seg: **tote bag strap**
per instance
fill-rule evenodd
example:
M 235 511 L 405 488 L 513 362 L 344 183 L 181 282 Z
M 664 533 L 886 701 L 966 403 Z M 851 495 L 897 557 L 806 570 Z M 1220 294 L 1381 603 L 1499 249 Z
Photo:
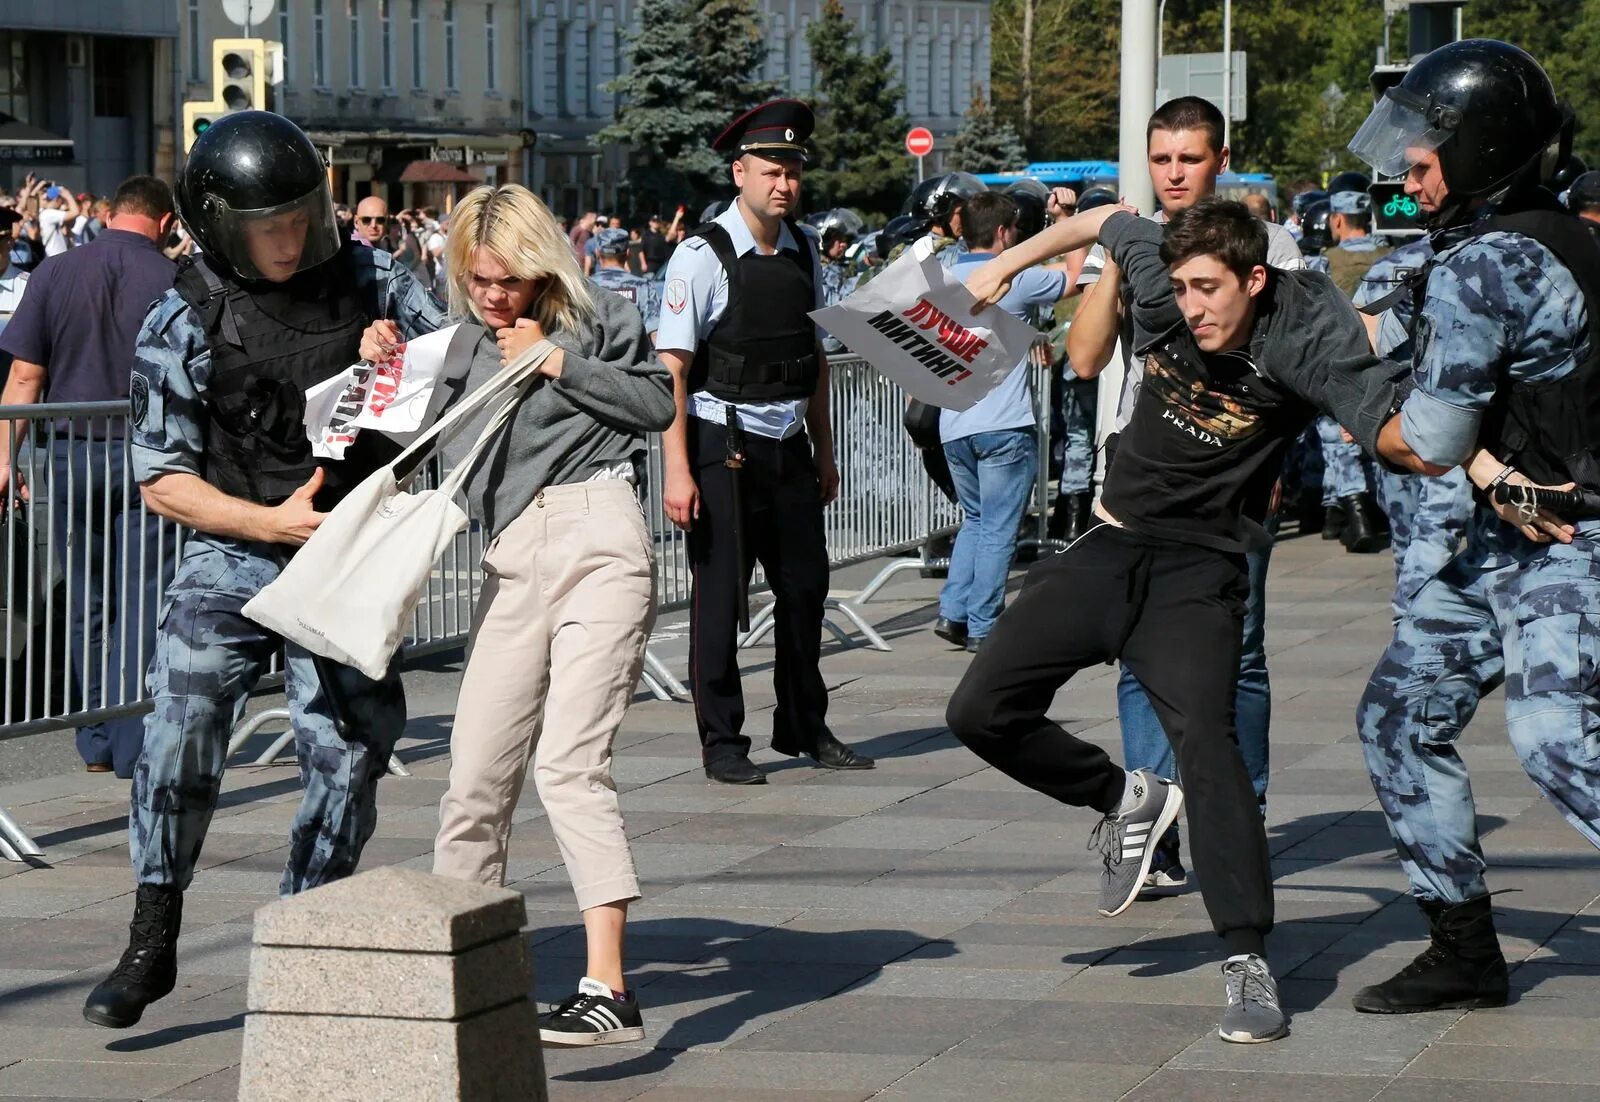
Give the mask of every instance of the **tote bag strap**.
M 411 445 L 387 465 L 391 472 L 409 468 L 413 475 L 422 468 L 423 464 L 460 432 L 469 418 L 481 410 L 495 397 L 508 390 L 532 379 L 538 368 L 556 347 L 547 340 L 541 340 L 462 400 L 448 413 L 414 440 Z
M 489 447 L 508 423 L 527 394 L 534 380 L 530 377 L 504 402 L 487 423 L 469 452 L 440 483 L 439 490 L 452 498 L 459 492 Z

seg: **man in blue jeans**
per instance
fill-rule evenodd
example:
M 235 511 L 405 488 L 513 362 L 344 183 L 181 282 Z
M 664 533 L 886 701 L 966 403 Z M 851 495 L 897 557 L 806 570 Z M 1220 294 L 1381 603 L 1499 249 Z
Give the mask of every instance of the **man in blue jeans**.
M 941 411 L 940 434 L 964 518 L 954 546 L 934 632 L 955 645 L 976 653 L 1003 608 L 1005 583 L 1014 552 L 1020 517 L 1038 477 L 1037 425 L 1026 357 L 997 388 L 966 411 Z M 1010 196 L 1000 192 L 984 192 L 968 200 L 963 213 L 963 237 L 969 250 L 957 260 L 952 274 L 958 279 L 1017 242 L 1018 206 Z M 1036 311 L 1049 309 L 1071 293 L 1066 264 L 1037 266 L 1020 273 L 999 306 L 1020 319 L 1031 321 Z M 1051 201 L 1051 212 L 1058 218 L 1067 213 L 1057 195 Z

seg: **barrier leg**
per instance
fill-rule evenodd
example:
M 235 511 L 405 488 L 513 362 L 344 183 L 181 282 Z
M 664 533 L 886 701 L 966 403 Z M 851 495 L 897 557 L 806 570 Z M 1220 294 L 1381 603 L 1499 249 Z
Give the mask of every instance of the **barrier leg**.
M 657 698 L 664 701 L 687 700 L 690 695 L 686 687 L 675 677 L 662 660 L 652 653 L 647 647 L 644 658 L 644 668 L 643 675 L 646 683 Z
M 240 750 L 249 737 L 269 722 L 278 721 L 289 722 L 291 716 L 287 708 L 265 710 L 240 725 L 231 738 L 227 752 L 230 757 Z M 274 764 L 294 740 L 294 732 L 291 728 L 280 735 L 251 765 L 266 766 Z M 396 753 L 392 754 L 388 764 L 388 772 L 395 776 L 406 777 L 412 776 Z
M 775 603 L 766 606 L 759 612 L 752 622 L 750 630 L 737 642 L 738 649 L 744 649 L 758 643 L 773 629 L 775 622 Z
M 0 806 L 0 856 L 9 861 L 20 862 L 43 857 L 43 852 L 25 831 Z
M 857 631 L 872 649 L 887 652 L 893 649 L 882 637 L 848 601 L 830 598 L 825 601 L 825 607 L 836 610 L 852 623 Z M 833 627 L 831 620 L 824 620 L 828 626 Z
M 926 565 L 920 558 L 898 560 L 887 565 L 851 600 L 855 604 L 863 604 L 869 602 L 884 585 L 898 574 L 911 570 L 919 571 Z

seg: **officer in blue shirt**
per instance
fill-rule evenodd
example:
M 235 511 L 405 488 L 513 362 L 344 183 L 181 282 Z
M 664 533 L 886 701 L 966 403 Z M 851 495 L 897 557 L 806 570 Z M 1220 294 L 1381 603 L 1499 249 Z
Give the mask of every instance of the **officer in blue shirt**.
M 810 107 L 796 100 L 776 100 L 738 117 L 713 145 L 729 157 L 738 200 L 684 240 L 667 265 L 657 348 L 676 378 L 677 418 L 664 436 L 666 510 L 672 523 L 687 531 L 692 576 L 690 676 L 707 777 L 723 784 L 760 784 L 766 776 L 750 761 L 737 649 L 745 588 L 755 561 L 761 561 L 776 597 L 774 750 L 834 769 L 868 769 L 874 763 L 838 741 L 826 727 L 827 692 L 817 664 L 829 572 L 821 510 L 838 495 L 839 479 L 833 456 L 827 363 L 809 313 L 823 304 L 817 250 L 792 216 L 799 205 L 806 141 L 815 125 Z
M 657 281 L 633 274 L 627 269 L 626 260 L 630 242 L 629 234 L 625 229 L 608 227 L 597 231 L 594 236 L 598 266 L 589 279 L 593 285 L 618 294 L 634 303 L 641 315 L 646 331 L 653 339 L 659 323 L 660 285 Z
M 351 874 L 376 823 L 375 789 L 407 717 L 397 669 L 377 682 L 350 668 L 318 660 L 243 616 L 242 606 L 277 576 L 292 547 L 305 543 L 340 496 L 399 452 L 386 438 L 363 432 L 338 461 L 314 459 L 303 422 L 305 390 L 359 361 L 362 334 L 375 319 L 390 317 L 407 337 L 431 332 L 442 323 L 444 310 L 388 253 L 351 244 L 338 230 L 321 155 L 305 134 L 281 115 L 254 111 L 230 114 L 207 130 L 190 151 L 176 198 L 178 213 L 204 252 L 180 266 L 174 288 L 152 305 L 137 338 L 130 384 L 130 463 L 148 508 L 193 530 L 167 593 L 146 685 L 152 703 L 131 797 L 130 848 L 137 889 L 129 946 L 110 976 L 91 991 L 83 1015 L 94 1024 L 124 1029 L 174 988 L 182 905 L 216 806 L 234 717 L 274 655 L 287 652 L 286 689 L 305 792 L 292 824 L 281 892 L 288 895 Z
M 1496 936 L 1470 783 L 1455 742 L 1485 695 L 1504 684 L 1509 740 L 1531 779 L 1584 837 L 1600 847 L 1600 710 L 1595 707 L 1594 670 L 1600 666 L 1600 581 L 1595 570 L 1600 521 L 1584 507 L 1563 518 L 1539 507 L 1529 486 L 1575 484 L 1589 494 L 1600 492 L 1600 425 L 1592 401 L 1598 352 L 1589 326 L 1600 301 L 1600 244 L 1538 184 L 1571 134 L 1572 115 L 1559 105 L 1551 81 L 1531 55 L 1503 42 L 1471 39 L 1435 49 L 1383 95 L 1350 147 L 1384 176 L 1404 176 L 1406 191 L 1420 202 L 1435 233 L 1466 227 L 1466 239 L 1442 245 L 1430 269 L 1414 330 L 1414 389 L 1378 435 L 1378 454 L 1399 467 L 1434 476 L 1461 465 L 1485 495 L 1469 523 L 1466 548 L 1414 595 L 1363 695 L 1357 717 L 1367 765 L 1413 891 L 1431 927 L 1427 952 L 1390 979 L 1356 994 L 1357 1010 L 1389 1013 L 1504 1005 L 1509 988 L 1506 964 Z

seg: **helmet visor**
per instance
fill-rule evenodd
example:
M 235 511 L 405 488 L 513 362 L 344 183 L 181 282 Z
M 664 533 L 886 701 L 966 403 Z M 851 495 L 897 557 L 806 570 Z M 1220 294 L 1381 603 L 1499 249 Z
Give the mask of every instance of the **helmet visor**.
M 210 224 L 209 243 L 241 278 L 280 281 L 330 260 L 343 245 L 328 188 L 320 185 L 296 199 L 267 208 L 235 209 L 217 194 L 202 195 L 203 218 Z
M 1404 176 L 1420 159 L 1438 148 L 1454 131 L 1431 126 L 1424 113 L 1425 104 L 1397 96 L 1397 89 L 1389 89 L 1377 103 L 1350 143 L 1350 152 L 1373 168 L 1376 173 L 1390 177 Z

